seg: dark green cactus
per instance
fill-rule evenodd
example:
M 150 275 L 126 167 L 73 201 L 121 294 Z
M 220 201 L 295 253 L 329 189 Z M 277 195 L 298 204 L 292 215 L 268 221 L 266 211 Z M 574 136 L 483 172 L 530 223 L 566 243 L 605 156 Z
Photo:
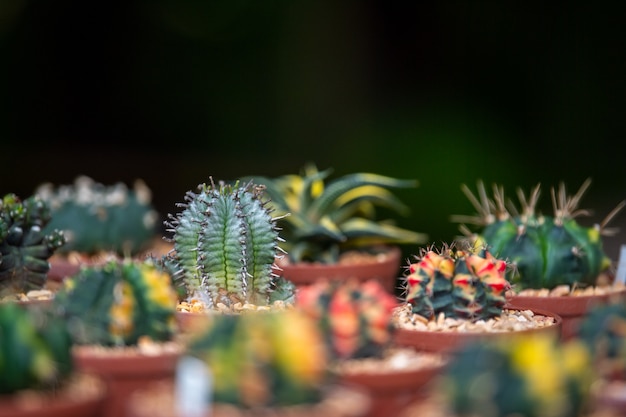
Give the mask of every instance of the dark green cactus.
M 392 334 L 394 327 L 391 320 L 393 310 L 398 304 L 396 298 L 392 295 L 377 281 L 330 281 L 321 280 L 313 284 L 300 288 L 297 293 L 296 306 L 319 324 L 321 332 L 324 336 L 331 357 L 335 359 L 343 359 L 373 357 L 381 357 L 385 349 L 390 346 Z
M 406 302 L 412 306 L 412 312 L 430 320 L 442 313 L 447 317 L 475 320 L 487 319 L 500 316 L 506 303 L 505 294 L 511 285 L 505 278 L 506 262 L 495 258 L 484 248 L 477 250 L 460 250 L 451 245 L 444 247 L 438 252 L 430 248 L 421 250 L 421 254 L 414 257 L 417 261 L 409 265 L 406 281 Z
M 120 346 L 135 345 L 141 337 L 148 337 L 155 341 L 166 341 L 172 338 L 176 329 L 175 314 L 178 299 L 169 274 L 161 269 L 149 259 L 141 260 L 126 259 L 122 261 L 109 261 L 101 265 L 83 267 L 78 274 L 66 280 L 63 287 L 56 295 L 54 301 L 54 310 L 68 321 L 73 336 L 77 344 L 98 344 L 108 346 Z
M 578 330 L 577 336 L 584 342 L 592 353 L 595 366 L 601 377 L 611 379 L 616 379 L 626 380 L 626 306 L 621 303 L 609 303 L 595 306 L 586 314 Z
M 220 303 L 229 306 L 239 302 L 266 305 L 270 302 L 270 298 L 282 293 L 285 298 L 292 298 L 294 288 L 274 274 L 275 257 L 281 254 L 279 233 L 276 222 L 263 200 L 263 187 L 250 182 L 244 185 L 221 183 L 217 186 L 211 178 L 211 184 L 199 184 L 197 193 L 187 192 L 184 203 L 178 205 L 184 209 L 175 216 L 171 214 L 165 224 L 174 244 L 174 251 L 168 255 L 168 263 L 175 271 L 175 279 L 183 282 L 189 298 L 201 299 L 210 309 Z M 282 290 L 272 294 L 278 286 Z
M 589 410 L 590 390 L 594 377 L 588 351 L 579 341 L 575 340 L 561 343 L 554 338 L 544 333 L 514 337 L 500 342 L 472 343 L 462 348 L 455 356 L 437 383 L 437 390 L 444 395 L 443 401 L 449 409 L 450 414 L 457 416 L 524 417 L 573 417 L 586 415 Z
M 58 387 L 67 380 L 74 368 L 71 353 L 72 341 L 64 322 L 53 316 L 44 310 L 32 308 L 24 308 L 14 303 L 0 303 L 0 394 L 10 394 L 25 389 L 53 389 Z
M 522 207 L 518 210 L 512 202 L 505 199 L 503 187 L 493 185 L 493 198 L 489 198 L 482 183 L 478 183 L 478 198 L 464 185 L 463 190 L 478 211 L 477 216 L 453 216 L 453 220 L 458 222 L 478 225 L 482 228 L 476 233 L 472 233 L 466 226 L 462 226 L 463 232 L 472 240 L 487 245 L 492 253 L 501 258 L 505 259 L 515 267 L 509 270 L 507 277 L 517 290 L 529 288 L 536 289 L 546 288 L 552 289 L 560 285 L 568 285 L 572 288 L 595 285 L 598 277 L 602 272 L 607 272 L 613 263 L 603 250 L 602 236 L 611 234 L 615 231 L 606 228 L 607 223 L 624 207 L 624 202 L 620 203 L 605 219 L 600 225 L 586 227 L 579 224 L 576 218 L 589 212 L 578 208 L 579 203 L 590 182 L 586 180 L 575 195 L 568 197 L 564 184 L 561 183 L 557 192 L 552 188 L 553 216 L 542 215 L 536 210 L 541 188 L 537 185 L 527 197 L 522 190 L 518 190 L 518 197 Z
M 137 180 L 131 190 L 123 183 L 106 186 L 86 176 L 80 176 L 70 185 L 62 185 L 56 188 L 50 183 L 41 184 L 34 194 L 50 204 L 52 217 L 46 231 L 54 228 L 65 231 L 67 242 L 58 253 L 68 253 L 73 251 L 91 255 L 102 252 L 113 252 L 122 256 L 132 256 L 145 249 L 156 235 L 159 217 L 151 202 L 151 192 L 143 181 Z
M 232 403 L 244 408 L 269 407 L 316 402 L 320 397 L 320 389 L 326 381 L 327 373 L 327 358 L 324 343 L 315 323 L 299 311 L 291 309 L 280 311 L 260 312 L 256 314 L 226 315 L 216 315 L 210 319 L 208 329 L 194 335 L 188 346 L 188 353 L 204 361 L 212 374 L 213 386 L 213 400 L 218 403 Z
M 48 260 L 53 253 L 65 244 L 65 238 L 63 232 L 55 229 L 49 229 L 50 213 L 48 203 L 32 195 L 23 201 L 16 195 L 11 193 L 4 196 L 0 203 L 0 297 L 14 294 L 25 293 L 31 290 L 41 289 L 45 285 L 47 276 L 50 266 Z

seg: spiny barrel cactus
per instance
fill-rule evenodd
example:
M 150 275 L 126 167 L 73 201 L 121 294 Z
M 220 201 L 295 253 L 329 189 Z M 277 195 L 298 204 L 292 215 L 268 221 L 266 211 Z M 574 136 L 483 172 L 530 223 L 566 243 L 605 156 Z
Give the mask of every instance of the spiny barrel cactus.
M 65 244 L 64 232 L 54 229 L 47 230 L 51 216 L 48 204 L 35 196 L 31 196 L 22 201 L 16 194 L 8 193 L 0 201 L 0 297 L 13 294 L 26 293 L 31 290 L 41 289 L 45 284 L 50 266 L 48 260 L 54 252 Z
M 77 275 L 65 280 L 63 288 L 55 295 L 54 308 L 60 316 L 67 320 L 76 344 L 98 344 L 106 346 L 120 346 L 135 345 L 141 337 L 148 337 L 155 341 L 166 341 L 171 339 L 175 330 L 175 312 L 178 299 L 169 274 L 158 267 L 150 259 L 140 260 L 125 259 L 124 261 L 109 261 L 101 265 L 83 267 Z
M 333 359 L 344 359 L 368 357 L 381 357 L 385 348 L 391 343 L 392 332 L 394 328 L 391 321 L 392 311 L 398 304 L 396 298 L 392 295 L 377 281 L 365 281 L 361 283 L 354 281 L 327 281 L 323 280 L 299 289 L 296 295 L 296 306 L 319 324 L 330 354 Z
M 121 182 L 108 186 L 97 182 L 86 176 L 78 176 L 72 185 L 62 185 L 55 188 L 51 183 L 41 184 L 34 193 L 50 205 L 52 218 L 45 230 L 57 229 L 64 230 L 67 238 L 67 244 L 60 249 L 58 253 L 78 252 L 91 255 L 101 252 L 113 252 L 123 256 L 132 256 L 145 249 L 156 235 L 159 216 L 151 202 L 151 191 L 143 181 L 137 180 L 131 190 Z
M 280 294 L 288 298 L 293 296 L 294 286 L 284 282 L 279 285 L 283 291 L 272 294 L 281 280 L 274 272 L 275 258 L 282 251 L 278 245 L 281 240 L 275 220 L 262 198 L 264 187 L 250 182 L 242 186 L 238 181 L 234 184 L 220 183 L 216 185 L 211 178 L 210 184 L 199 184 L 197 193 L 189 191 L 186 195 L 184 203 L 178 205 L 184 209 L 175 216 L 170 214 L 165 224 L 174 244 L 174 251 L 168 255 L 167 262 L 175 272 L 174 278 L 183 284 L 187 291 L 188 298 L 199 299 L 211 308 L 219 303 L 229 306 L 239 303 L 266 305 L 271 302 L 270 298 Z
M 72 341 L 64 322 L 51 315 L 47 311 L 36 309 L 26 309 L 14 303 L 0 303 L 0 394 L 10 394 L 25 389 L 56 389 L 69 377 L 74 368 L 71 353 Z
M 518 188 L 518 196 L 522 209 L 517 209 L 511 201 L 505 199 L 504 191 L 501 186 L 494 185 L 492 198 L 488 197 L 483 184 L 478 183 L 478 198 L 464 185 L 463 190 L 479 213 L 475 216 L 453 216 L 453 220 L 458 222 L 479 225 L 483 229 L 473 234 L 465 225 L 461 226 L 462 231 L 473 240 L 488 245 L 490 251 L 500 258 L 507 259 L 514 267 L 509 270 L 507 277 L 517 290 L 546 288 L 551 289 L 561 285 L 569 285 L 569 287 L 594 285 L 600 273 L 608 271 L 611 266 L 611 261 L 604 251 L 602 237 L 616 231 L 605 227 L 608 223 L 624 206 L 624 202 L 620 203 L 604 220 L 601 224 L 590 227 L 583 226 L 577 222 L 576 218 L 589 212 L 578 208 L 579 202 L 590 184 L 590 180 L 586 180 L 576 194 L 571 196 L 567 195 L 565 185 L 561 182 L 558 192 L 552 189 L 553 216 L 542 215 L 536 210 L 540 194 L 540 185 L 536 186 L 527 197 L 522 190 Z
M 232 403 L 244 408 L 267 407 L 315 402 L 320 398 L 320 389 L 326 381 L 327 358 L 324 343 L 315 323 L 302 313 L 292 310 L 261 312 L 257 314 L 235 315 L 217 315 L 210 320 L 210 326 L 201 333 L 196 334 L 189 342 L 187 353 L 204 361 L 212 374 L 213 386 L 213 401 L 220 403 Z
M 578 330 L 577 337 L 584 342 L 592 354 L 595 366 L 600 376 L 604 378 L 626 380 L 626 306 L 621 303 L 610 303 L 595 306 L 586 314 Z
M 407 279 L 406 302 L 411 305 L 412 312 L 430 320 L 442 313 L 447 317 L 460 318 L 474 320 L 487 319 L 500 316 L 506 303 L 505 292 L 511 287 L 505 278 L 506 262 L 495 258 L 485 247 L 475 251 L 455 249 L 453 245 L 446 245 L 438 252 L 430 248 L 421 250 L 421 255 L 415 257 L 417 262 L 409 264 Z
M 570 417 L 586 415 L 589 408 L 590 388 L 594 378 L 588 351 L 580 342 L 575 340 L 559 343 L 556 339 L 545 334 L 528 335 L 501 342 L 473 343 L 462 348 L 454 358 L 438 382 L 438 389 L 445 398 L 445 403 L 452 413 L 459 416 L 522 417 Z

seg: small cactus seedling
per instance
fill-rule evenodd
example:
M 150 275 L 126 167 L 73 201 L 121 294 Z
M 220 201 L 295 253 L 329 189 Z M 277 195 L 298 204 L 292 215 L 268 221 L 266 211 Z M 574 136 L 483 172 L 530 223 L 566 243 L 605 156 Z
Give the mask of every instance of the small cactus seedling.
M 500 316 L 506 303 L 505 292 L 511 287 L 505 278 L 506 262 L 496 258 L 485 248 L 478 250 L 461 250 L 454 248 L 454 245 L 444 246 L 441 251 L 436 251 L 431 248 L 421 250 L 421 255 L 415 257 L 417 261 L 410 264 L 406 278 L 406 302 L 410 304 L 413 312 L 429 320 L 437 317 L 442 313 L 447 317 L 475 320 L 486 319 Z
M 217 315 L 211 319 L 208 329 L 194 335 L 188 346 L 188 353 L 204 361 L 212 374 L 213 386 L 213 401 L 220 403 L 231 403 L 243 408 L 271 407 L 316 402 L 320 397 L 320 389 L 326 380 L 327 357 L 323 340 L 315 323 L 302 313 L 292 310 L 262 312 L 255 314 L 229 315 Z
M 211 180 L 211 184 L 199 184 L 197 194 L 191 191 L 186 194 L 184 203 L 178 205 L 185 208 L 175 216 L 171 214 L 165 223 L 168 232 L 172 233 L 174 249 L 168 256 L 166 262 L 174 272 L 174 278 L 184 285 L 188 298 L 200 300 L 210 308 L 214 308 L 219 304 L 231 306 L 237 303 L 263 305 L 268 305 L 274 297 L 280 294 L 286 298 L 292 298 L 296 287 L 274 274 L 276 256 L 281 254 L 279 231 L 275 221 L 262 198 L 264 188 L 251 182 L 244 185 L 221 183 L 217 185 Z
M 52 217 L 46 230 L 54 228 L 65 231 L 68 243 L 60 249 L 59 254 L 66 254 L 70 252 L 78 252 L 82 254 L 93 255 L 103 252 L 112 252 L 122 256 L 132 256 L 144 250 L 156 235 L 159 215 L 151 204 L 151 191 L 142 180 L 137 180 L 131 190 L 122 182 L 109 186 L 99 183 L 86 176 L 78 176 L 72 185 L 62 185 L 56 188 L 50 183 L 41 184 L 34 193 L 50 205 Z
M 609 303 L 595 306 L 586 314 L 579 327 L 577 336 L 585 343 L 591 352 L 599 375 L 605 378 L 626 380 L 626 306 L 621 303 Z
M 46 231 L 51 217 L 48 204 L 35 196 L 31 196 L 22 201 L 17 195 L 11 193 L 4 196 L 0 203 L 0 297 L 13 294 L 26 293 L 31 290 L 41 289 L 45 285 L 47 276 L 50 266 L 48 260 L 54 252 L 65 244 L 64 232 L 54 229 Z
M 141 337 L 147 337 L 155 341 L 167 341 L 172 338 L 176 328 L 175 314 L 178 298 L 171 281 L 170 275 L 162 270 L 150 259 L 142 260 L 125 259 L 124 261 L 109 261 L 101 265 L 85 266 L 73 277 L 66 279 L 62 288 L 56 295 L 54 301 L 55 311 L 66 319 L 76 343 L 81 345 L 96 344 L 107 346 L 122 346 L 135 345 Z
M 505 199 L 503 187 L 494 185 L 493 198 L 489 198 L 482 183 L 478 184 L 478 198 L 464 185 L 463 190 L 479 213 L 475 216 L 453 216 L 453 220 L 458 222 L 478 225 L 483 228 L 475 235 L 464 225 L 460 228 L 468 237 L 482 245 L 486 244 L 495 255 L 506 260 L 514 266 L 508 273 L 508 279 L 518 290 L 547 288 L 552 289 L 561 285 L 567 285 L 571 288 L 595 285 L 599 275 L 611 268 L 611 261 L 604 251 L 602 237 L 616 231 L 606 228 L 607 223 L 623 208 L 625 202 L 620 203 L 604 220 L 600 225 L 586 227 L 579 224 L 575 218 L 590 213 L 577 207 L 590 182 L 586 180 L 575 195 L 568 197 L 564 184 L 560 184 L 558 192 L 552 189 L 553 217 L 538 213 L 537 208 L 540 192 L 540 185 L 535 186 L 528 197 L 518 188 L 518 197 L 521 204 L 521 210 L 517 209 L 511 201 Z
M 53 316 L 44 310 L 23 308 L 14 303 L 0 303 L 0 394 L 10 394 L 21 390 L 30 389 L 44 390 L 57 388 L 68 379 L 74 368 L 71 353 L 72 341 L 64 322 Z
M 438 390 L 444 398 L 445 403 L 452 415 L 465 416 L 518 417 L 569 417 L 586 415 L 589 408 L 590 388 L 594 378 L 589 353 L 582 343 L 576 340 L 560 343 L 554 338 L 544 334 L 518 336 L 500 343 L 472 343 L 462 348 L 455 356 L 438 382 Z
M 398 304 L 397 300 L 377 281 L 373 280 L 360 283 L 356 281 L 330 281 L 320 280 L 311 285 L 300 288 L 296 296 L 296 306 L 319 324 L 329 350 L 330 357 L 334 359 L 347 359 L 369 357 L 381 357 L 384 351 L 391 343 L 392 332 L 394 328 L 391 321 L 392 311 Z

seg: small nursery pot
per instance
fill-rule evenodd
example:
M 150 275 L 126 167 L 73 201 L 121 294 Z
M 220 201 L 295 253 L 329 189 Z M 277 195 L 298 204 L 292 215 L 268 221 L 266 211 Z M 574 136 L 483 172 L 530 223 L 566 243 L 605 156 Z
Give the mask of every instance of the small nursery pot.
M 563 320 L 560 316 L 552 312 L 545 310 L 539 310 L 531 309 L 535 316 L 541 316 L 553 320 L 552 324 L 540 327 L 529 328 L 521 330 L 499 331 L 460 331 L 426 330 L 410 329 L 397 327 L 394 332 L 394 343 L 400 346 L 409 346 L 421 351 L 438 352 L 448 354 L 452 354 L 470 342 L 481 340 L 490 340 L 515 336 L 520 336 L 547 333 L 552 334 L 557 338 L 560 337 L 561 329 Z M 517 306 L 506 306 L 504 310 L 521 311 L 528 309 Z
M 367 259 L 363 259 L 356 262 L 350 262 L 334 264 L 328 264 L 301 262 L 292 264 L 285 261 L 277 261 L 277 264 L 282 271 L 275 271 L 294 283 L 297 287 L 309 285 L 321 279 L 338 280 L 356 279 L 360 281 L 366 281 L 372 279 L 378 280 L 391 294 L 395 293 L 400 274 L 401 258 L 402 253 L 399 247 L 391 246 L 379 254 Z

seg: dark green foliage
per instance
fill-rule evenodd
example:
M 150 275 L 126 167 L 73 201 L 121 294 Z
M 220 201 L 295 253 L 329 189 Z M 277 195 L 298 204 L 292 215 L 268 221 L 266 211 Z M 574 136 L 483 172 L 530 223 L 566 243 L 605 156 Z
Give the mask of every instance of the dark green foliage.
M 57 294 L 54 300 L 55 311 L 67 321 L 77 344 L 135 345 L 142 336 L 157 341 L 171 340 L 175 330 L 175 312 L 178 299 L 170 280 L 170 276 L 159 268 L 150 260 L 139 261 L 128 259 L 122 262 L 110 261 L 102 265 L 83 267 L 77 275 L 66 281 L 64 287 Z
M 146 248 L 157 232 L 158 214 L 151 203 L 151 192 L 142 181 L 136 181 L 132 190 L 122 183 L 106 186 L 82 175 L 71 185 L 62 185 L 55 189 L 52 184 L 46 183 L 38 187 L 35 194 L 49 203 L 52 217 L 48 229 L 53 228 L 64 230 L 67 238 L 67 244 L 58 252 L 65 253 L 73 251 L 89 254 L 95 254 L 99 252 L 113 252 L 119 255 L 132 256 Z
M 64 322 L 46 311 L 33 308 L 24 308 L 14 302 L 0 303 L 0 394 L 8 394 L 25 389 L 50 389 L 58 387 L 62 384 L 74 369 L 71 353 L 72 341 Z
M 594 306 L 585 316 L 578 330 L 577 336 L 586 344 L 592 353 L 598 370 L 603 377 L 625 379 L 626 375 L 626 306 L 621 303 L 611 303 Z
M 17 195 L 11 193 L 4 196 L 0 203 L 0 296 L 22 293 L 37 289 L 41 289 L 45 284 L 49 267 L 48 258 L 65 244 L 65 238 L 63 232 L 49 227 L 51 217 L 48 204 L 35 196 L 31 196 L 22 201 Z

